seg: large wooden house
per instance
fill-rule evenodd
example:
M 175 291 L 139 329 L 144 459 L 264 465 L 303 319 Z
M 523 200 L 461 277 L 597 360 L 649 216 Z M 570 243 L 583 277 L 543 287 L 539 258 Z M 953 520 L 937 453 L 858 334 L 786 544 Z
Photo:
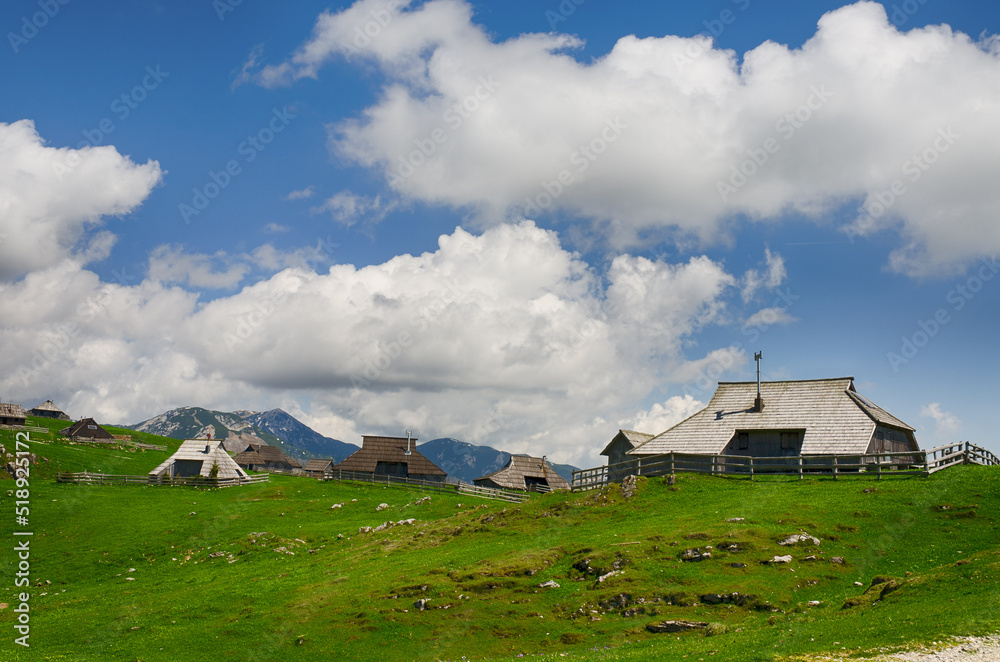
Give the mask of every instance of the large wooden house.
M 445 482 L 447 474 L 415 449 L 417 439 L 406 437 L 393 437 L 366 435 L 362 437 L 362 447 L 334 467 L 332 471 L 350 472 L 383 476 L 414 479 L 437 482 Z
M 759 396 L 757 382 L 721 382 L 707 407 L 628 452 L 627 456 L 634 459 L 670 453 L 700 455 L 730 455 L 756 457 L 791 457 L 814 455 L 858 455 L 919 450 L 913 428 L 856 392 L 852 377 L 830 379 L 761 382 Z
M 51 400 L 46 400 L 45 402 L 31 409 L 29 413 L 33 416 L 53 419 L 70 421 L 70 417 L 56 406 L 54 404 Z
M 502 469 L 474 480 L 475 485 L 482 487 L 528 491 L 567 490 L 571 487 L 568 482 L 557 474 L 545 458 L 532 457 L 527 455 L 511 455 L 509 461 Z
M 291 472 L 301 469 L 302 465 L 282 452 L 278 447 L 261 444 L 249 444 L 247 449 L 237 455 L 233 458 L 237 465 L 249 471 L 279 471 Z

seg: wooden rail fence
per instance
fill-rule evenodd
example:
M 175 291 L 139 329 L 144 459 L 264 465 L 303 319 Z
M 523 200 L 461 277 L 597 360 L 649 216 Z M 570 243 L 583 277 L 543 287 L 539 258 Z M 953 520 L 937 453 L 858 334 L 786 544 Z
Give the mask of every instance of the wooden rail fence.
M 269 478 L 268 474 L 251 475 L 245 478 L 216 478 L 194 477 L 151 477 L 147 475 L 118 475 L 98 473 L 82 472 L 73 473 L 67 472 L 62 472 L 57 475 L 57 482 L 80 484 L 135 484 L 165 486 L 222 487 L 268 482 Z
M 529 498 L 528 494 L 523 492 L 482 487 L 465 483 L 450 483 L 431 481 L 384 475 L 376 475 L 372 473 L 335 470 L 324 473 L 320 481 L 351 481 L 390 486 L 400 486 L 440 493 L 463 494 L 475 497 L 498 500 L 514 503 L 521 503 Z
M 844 476 L 874 476 L 880 479 L 884 475 L 899 476 L 912 475 L 927 476 L 942 469 L 959 464 L 1000 465 L 1000 459 L 988 450 L 967 442 L 959 442 L 923 451 L 889 453 L 841 455 L 804 455 L 784 457 L 759 457 L 724 455 L 705 455 L 674 453 L 636 458 L 625 462 L 573 472 L 572 489 L 578 491 L 602 488 L 609 483 L 619 482 L 628 475 L 647 476 L 658 476 L 682 472 L 705 473 L 716 475 L 753 478 L 762 475 L 791 475 L 799 478 L 828 475 L 835 479 Z

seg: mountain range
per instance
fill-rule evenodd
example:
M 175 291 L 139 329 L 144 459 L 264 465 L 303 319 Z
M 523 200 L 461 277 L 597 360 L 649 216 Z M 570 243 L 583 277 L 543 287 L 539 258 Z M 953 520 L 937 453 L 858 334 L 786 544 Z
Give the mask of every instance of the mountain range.
M 171 410 L 142 422 L 124 427 L 176 439 L 204 438 L 209 434 L 215 439 L 221 439 L 227 451 L 242 452 L 250 444 L 261 444 L 279 447 L 286 455 L 304 463 L 314 457 L 331 458 L 337 463 L 359 450 L 359 446 L 322 435 L 281 409 L 274 409 L 264 412 L 242 410 L 224 412 L 195 407 L 184 407 Z M 479 446 L 451 438 L 438 438 L 416 446 L 418 451 L 448 473 L 450 479 L 471 483 L 474 479 L 501 469 L 510 458 L 510 453 L 487 446 Z M 550 463 L 554 470 L 568 481 L 572 481 L 574 466 Z

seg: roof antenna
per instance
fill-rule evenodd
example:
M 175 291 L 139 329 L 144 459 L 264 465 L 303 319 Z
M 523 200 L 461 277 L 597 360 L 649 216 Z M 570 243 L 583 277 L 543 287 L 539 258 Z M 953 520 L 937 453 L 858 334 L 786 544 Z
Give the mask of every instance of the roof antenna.
M 407 430 L 406 432 L 407 438 L 407 447 L 405 453 L 405 455 L 411 455 L 410 445 L 411 441 L 411 431 Z
M 755 412 L 761 412 L 764 406 L 761 394 L 760 369 L 760 362 L 762 358 L 762 351 L 760 352 L 756 352 L 754 356 L 757 366 L 757 393 L 753 410 Z

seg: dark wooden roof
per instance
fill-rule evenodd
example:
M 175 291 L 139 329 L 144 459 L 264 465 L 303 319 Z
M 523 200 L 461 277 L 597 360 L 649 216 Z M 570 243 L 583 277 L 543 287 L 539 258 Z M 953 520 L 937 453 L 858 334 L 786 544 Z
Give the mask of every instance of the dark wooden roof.
M 411 439 L 396 437 L 370 436 L 363 436 L 362 448 L 348 457 L 336 466 L 337 470 L 370 473 L 374 473 L 378 462 L 401 463 L 407 464 L 407 471 L 409 475 L 423 475 L 446 476 L 445 472 L 416 450 L 416 439 Z M 410 451 L 407 455 L 408 442 Z
M 261 444 L 250 444 L 248 449 L 233 458 L 239 466 L 243 466 L 275 464 L 285 464 L 292 468 L 300 468 L 301 464 L 284 454 L 278 447 Z
M 60 430 L 59 434 L 66 436 L 73 439 L 80 438 L 114 439 L 113 435 L 102 427 L 92 418 L 84 418 L 77 422 L 67 428 Z

